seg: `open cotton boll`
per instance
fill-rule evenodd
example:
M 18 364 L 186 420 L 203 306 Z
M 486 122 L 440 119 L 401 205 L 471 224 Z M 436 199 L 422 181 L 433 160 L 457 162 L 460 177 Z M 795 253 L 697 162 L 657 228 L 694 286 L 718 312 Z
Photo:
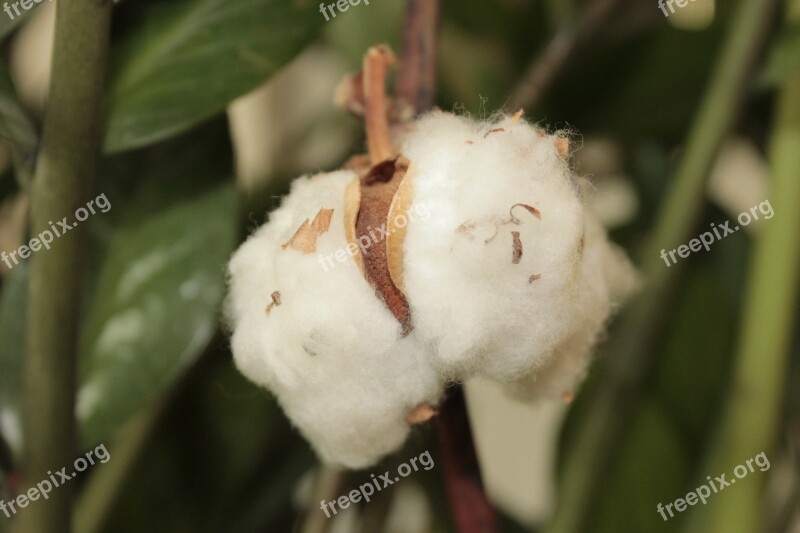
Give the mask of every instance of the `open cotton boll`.
M 274 392 L 283 409 L 325 462 L 352 468 L 367 467 L 402 445 L 410 430 L 405 418 L 420 404 L 435 404 L 442 391 L 439 377 L 414 336 L 402 337 L 400 324 L 377 296 L 350 256 L 344 261 L 327 262 L 323 259 L 347 247 L 344 225 L 344 189 L 355 174 L 343 171 L 296 180 L 281 208 L 272 213 L 270 221 L 249 238 L 235 254 L 229 265 L 230 291 L 226 309 L 232 330 L 232 347 L 237 367 L 246 377 Z M 315 251 L 311 254 L 286 245 L 306 219 L 314 219 L 321 209 L 333 209 L 328 229 L 316 235 Z M 270 306 L 270 294 L 279 294 Z
M 552 353 L 582 328 L 585 314 L 603 312 L 583 309 L 584 298 L 579 290 L 581 250 L 584 233 L 584 210 L 563 154 L 559 153 L 559 137 L 551 136 L 522 121 L 507 118 L 493 122 L 479 122 L 445 113 L 431 113 L 418 121 L 402 143 L 401 153 L 413 163 L 413 205 L 422 204 L 429 215 L 424 221 L 409 222 L 404 247 L 404 286 L 411 308 L 416 335 L 435 348 L 440 369 L 451 378 L 462 379 L 475 373 L 510 382 L 545 362 Z

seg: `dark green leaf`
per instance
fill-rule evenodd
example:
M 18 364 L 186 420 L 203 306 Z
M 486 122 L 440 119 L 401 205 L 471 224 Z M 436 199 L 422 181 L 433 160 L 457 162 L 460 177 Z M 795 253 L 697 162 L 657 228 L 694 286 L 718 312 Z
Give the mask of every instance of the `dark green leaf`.
M 224 292 L 224 266 L 235 245 L 236 198 L 232 185 L 213 189 L 143 221 L 127 225 L 116 231 L 99 275 L 98 285 L 86 320 L 83 337 L 82 382 L 78 398 L 78 415 L 83 427 L 83 439 L 90 445 L 100 441 L 126 419 L 145 406 L 167 388 L 206 346 L 215 331 L 218 307 Z
M 595 505 L 597 514 L 591 522 L 591 532 L 596 533 L 615 533 L 666 532 L 679 531 L 680 518 L 676 517 L 665 523 L 657 510 L 657 505 L 670 503 L 679 497 L 685 496 L 684 484 L 689 466 L 678 429 L 671 422 L 664 412 L 652 403 L 644 400 L 636 411 L 635 420 L 623 439 L 611 472 L 603 481 L 604 491 Z
M 6 64 L 0 58 L 0 137 L 20 145 L 24 149 L 31 149 L 36 144 L 36 135 L 34 127 L 17 98 L 12 81 L 9 75 Z
M 131 6 L 134 23 L 116 51 L 110 94 L 110 116 L 105 147 L 110 152 L 148 144 L 176 134 L 221 111 L 235 98 L 253 89 L 296 55 L 313 37 L 323 18 L 316 10 L 316 5 L 280 0 L 171 0 L 167 2 L 137 3 Z

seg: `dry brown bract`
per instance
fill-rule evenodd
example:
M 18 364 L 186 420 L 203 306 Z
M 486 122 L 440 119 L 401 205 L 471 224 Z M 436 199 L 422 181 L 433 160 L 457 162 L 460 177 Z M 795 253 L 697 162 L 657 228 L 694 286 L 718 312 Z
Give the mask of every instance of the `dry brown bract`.
M 312 253 L 316 252 L 316 241 L 318 236 L 328 231 L 334 210 L 332 209 L 321 208 L 318 212 L 313 221 L 305 220 L 290 239 L 285 243 L 281 245 L 282 249 L 290 248 L 306 253 Z
M 281 296 L 279 291 L 276 291 L 271 294 L 272 301 L 266 308 L 267 315 L 271 312 L 273 308 L 281 305 Z
M 426 422 L 438 414 L 437 410 L 428 404 L 423 404 L 418 406 L 406 417 L 405 421 L 410 425 L 420 424 Z
M 385 161 L 376 165 L 366 174 L 359 179 L 359 195 L 358 212 L 356 218 L 351 213 L 346 216 L 348 224 L 355 218 L 355 227 L 354 231 L 348 228 L 347 233 L 354 237 L 354 241 L 372 242 L 370 231 L 380 227 L 386 227 L 387 233 L 393 230 L 395 224 L 391 217 L 392 207 L 398 213 L 410 203 L 410 192 L 407 185 L 399 196 L 400 200 L 395 204 L 395 199 L 408 172 L 410 162 L 401 156 L 396 159 Z M 391 242 L 374 243 L 363 251 L 363 255 L 356 254 L 356 262 L 361 264 L 365 276 L 402 326 L 404 335 L 412 330 L 409 305 L 402 291 L 395 283 L 395 277 L 402 285 L 402 253 L 404 233 L 391 236 Z M 356 194 L 354 190 L 348 187 L 346 202 L 349 211 L 353 210 L 352 204 Z

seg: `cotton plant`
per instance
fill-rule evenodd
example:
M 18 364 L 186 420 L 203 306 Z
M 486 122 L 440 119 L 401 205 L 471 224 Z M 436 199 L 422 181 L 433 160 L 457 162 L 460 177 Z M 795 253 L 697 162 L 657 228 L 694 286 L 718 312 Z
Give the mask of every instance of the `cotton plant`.
M 633 289 L 636 275 L 622 252 L 609 242 L 604 229 L 584 205 L 584 183 L 570 171 L 570 137 L 564 132 L 550 133 L 524 119 L 521 112 L 479 120 L 436 110 L 411 120 L 384 93 L 384 75 L 394 58 L 386 47 L 375 47 L 366 55 L 363 72 L 344 81 L 338 95 L 340 104 L 365 116 L 369 154 L 352 158 L 342 170 L 297 178 L 283 203 L 234 255 L 229 264 L 229 293 L 226 309 L 236 367 L 253 382 L 270 390 L 325 463 L 352 468 L 368 467 L 402 446 L 413 426 L 434 417 L 447 384 L 479 376 L 498 381 L 511 393 L 534 402 L 541 398 L 570 399 L 587 370 L 593 350 L 611 313 Z M 319 259 L 338 255 L 347 259 L 328 270 Z

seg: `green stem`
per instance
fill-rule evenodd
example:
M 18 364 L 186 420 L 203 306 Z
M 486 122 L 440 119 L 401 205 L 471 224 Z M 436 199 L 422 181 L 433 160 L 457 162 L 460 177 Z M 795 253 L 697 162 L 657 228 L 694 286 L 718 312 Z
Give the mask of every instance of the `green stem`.
M 126 424 L 117 434 L 109 451 L 109 456 L 113 459 L 93 474 L 76 502 L 73 533 L 97 533 L 103 530 L 103 526 L 118 499 L 120 493 L 143 451 L 161 417 L 164 407 L 163 403 L 157 402 Z
M 702 213 L 704 204 L 704 185 L 721 146 L 735 121 L 745 93 L 753 66 L 762 46 L 778 0 L 741 0 L 723 45 L 717 65 L 686 144 L 686 149 L 661 210 L 653 236 L 643 250 L 642 267 L 647 285 L 622 315 L 617 333 L 608 345 L 609 363 L 600 369 L 600 387 L 589 403 L 592 407 L 578 431 L 579 436 L 566 457 L 564 474 L 560 491 L 560 506 L 549 532 L 554 533 L 569 533 L 583 530 L 592 504 L 602 486 L 603 476 L 616 448 L 615 441 L 623 432 L 644 380 L 652 364 L 652 350 L 648 350 L 661 325 L 681 267 L 677 265 L 668 268 L 659 256 L 660 249 L 670 250 L 689 240 Z
M 701 474 L 714 476 L 724 473 L 731 477 L 734 468 L 764 451 L 768 457 L 774 449 L 786 386 L 800 279 L 800 215 L 796 202 L 800 201 L 800 75 L 794 72 L 782 85 L 775 114 L 775 130 L 771 140 L 769 154 L 772 172 L 770 203 L 775 213 L 772 219 L 764 222 L 755 245 L 745 295 L 743 322 L 735 364 L 733 385 L 719 435 Z M 688 531 L 763 531 L 761 507 L 766 476 L 757 470 L 693 515 Z M 796 24 L 800 19 L 800 0 L 792 0 L 789 9 L 789 21 Z
M 58 0 L 50 90 L 44 124 L 43 141 L 31 190 L 32 220 L 32 236 L 50 230 L 50 224 L 65 217 L 74 222 L 75 209 L 87 203 L 99 151 L 102 121 L 101 113 L 109 40 L 111 5 L 110 0 Z M 43 249 L 32 255 L 27 318 L 27 349 L 23 378 L 25 457 L 25 487 L 31 487 L 48 476 L 47 470 L 57 471 L 66 466 L 69 472 L 76 455 L 74 408 L 76 382 L 77 350 L 82 273 L 83 225 L 79 225 L 53 242 L 49 250 Z M 46 504 L 31 505 L 18 514 L 16 530 L 21 533 L 61 533 L 70 529 L 73 482 L 64 484 L 53 491 Z

